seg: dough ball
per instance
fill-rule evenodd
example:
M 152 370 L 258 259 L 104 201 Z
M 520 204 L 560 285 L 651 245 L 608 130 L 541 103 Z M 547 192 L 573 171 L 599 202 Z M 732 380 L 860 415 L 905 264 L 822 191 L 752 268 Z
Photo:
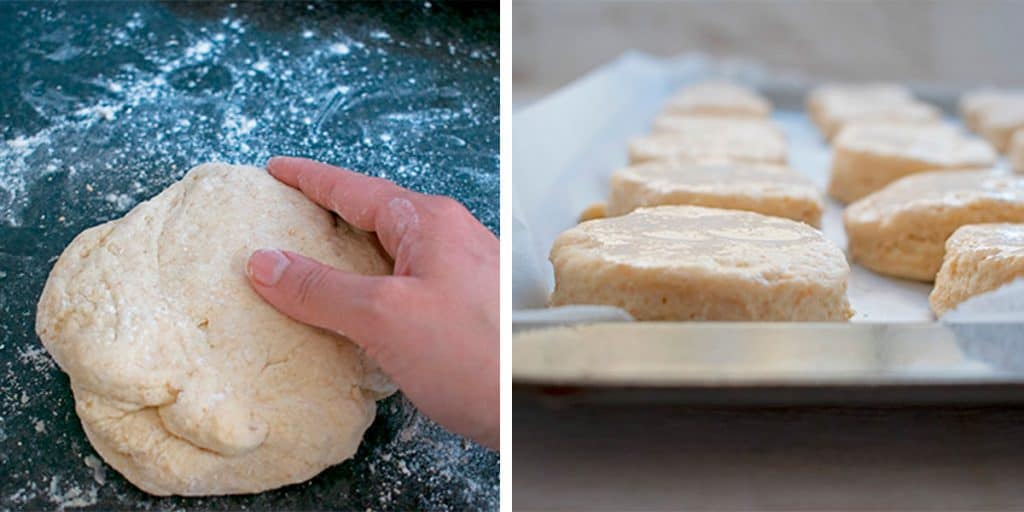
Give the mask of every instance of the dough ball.
M 946 240 L 944 261 L 935 279 L 935 285 L 929 299 L 933 311 L 938 317 L 970 297 L 994 290 L 1018 278 L 1024 277 L 1024 224 L 977 224 L 960 227 Z
M 631 164 L 663 160 L 683 162 L 711 161 L 734 161 L 785 164 L 787 157 L 786 140 L 780 128 L 772 122 L 765 120 L 700 117 L 681 117 L 669 116 L 656 119 L 651 135 L 636 138 L 629 142 L 629 155 Z
M 1024 177 L 1002 174 L 990 171 L 964 171 L 953 170 L 913 174 L 903 178 L 849 206 L 843 214 L 851 259 L 881 274 L 923 281 L 932 281 L 941 266 L 946 239 L 959 227 L 970 224 L 1008 222 L 1024 222 Z
M 913 173 L 946 169 L 986 169 L 996 164 L 998 155 L 988 143 L 976 137 L 968 137 L 952 126 L 937 124 L 854 123 L 842 129 L 834 142 L 831 175 L 828 191 L 830 195 L 844 203 L 850 203 L 880 189 L 899 178 Z
M 639 207 L 669 205 L 690 205 L 749 211 L 801 221 L 816 227 L 820 225 L 823 202 L 813 183 L 808 179 L 787 167 L 778 165 L 730 163 L 681 164 L 651 163 L 622 169 L 614 173 L 610 180 L 611 190 L 607 213 L 612 216 L 625 214 Z
M 217 163 L 201 165 L 151 200 L 141 203 L 122 218 L 85 230 L 66 248 L 52 270 L 39 302 L 36 329 L 45 347 L 70 378 L 78 414 L 88 438 L 105 461 L 140 488 L 155 495 L 208 495 L 253 493 L 303 481 L 352 456 L 375 415 L 375 400 L 393 391 L 370 360 L 347 338 L 293 321 L 271 307 L 252 290 L 245 274 L 246 259 L 258 248 L 279 248 L 298 252 L 345 271 L 378 275 L 390 274 L 391 265 L 373 235 L 357 231 L 258 168 Z
M 663 113 L 667 115 L 678 116 L 710 116 L 763 118 L 771 115 L 772 106 L 769 101 L 752 89 L 726 81 L 706 81 L 683 89 L 675 94 L 666 102 Z
M 549 256 L 555 271 L 555 289 L 550 299 L 551 305 L 598 304 L 622 307 L 638 320 L 803 321 L 847 320 L 852 314 L 846 296 L 849 267 L 841 250 L 819 231 L 800 222 L 748 212 L 690 206 L 663 206 L 638 209 L 627 215 L 586 222 L 564 232 L 556 240 Z

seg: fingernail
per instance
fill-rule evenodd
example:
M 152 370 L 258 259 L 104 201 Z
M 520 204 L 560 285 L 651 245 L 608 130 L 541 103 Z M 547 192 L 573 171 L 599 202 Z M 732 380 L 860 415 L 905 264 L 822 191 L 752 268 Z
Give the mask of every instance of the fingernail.
M 267 170 L 269 172 L 272 174 L 275 161 L 280 157 L 275 156 L 268 159 L 264 166 Z
M 247 269 L 249 276 L 260 284 L 266 286 L 273 286 L 277 284 L 286 269 L 291 262 L 281 251 L 274 249 L 262 249 L 253 253 L 248 262 Z

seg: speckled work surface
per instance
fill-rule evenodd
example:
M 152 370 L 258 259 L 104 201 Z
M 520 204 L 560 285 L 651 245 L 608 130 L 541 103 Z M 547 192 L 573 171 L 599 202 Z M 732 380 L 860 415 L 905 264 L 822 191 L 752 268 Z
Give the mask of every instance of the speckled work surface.
M 417 191 L 455 196 L 492 230 L 498 231 L 498 7 L 430 2 L 395 4 L 215 4 L 0 4 L 0 476 L 0 509 L 52 509 L 60 507 L 170 509 L 496 509 L 498 486 L 497 456 L 447 433 L 417 413 L 401 395 L 380 403 L 376 420 L 354 460 L 329 469 L 310 482 L 259 495 L 195 499 L 155 498 L 140 492 L 96 458 L 77 421 L 67 380 L 44 351 L 33 331 L 35 304 L 53 261 L 80 230 L 117 217 L 181 177 L 192 165 L 213 160 L 261 165 L 273 153 L 306 156 L 390 178 Z

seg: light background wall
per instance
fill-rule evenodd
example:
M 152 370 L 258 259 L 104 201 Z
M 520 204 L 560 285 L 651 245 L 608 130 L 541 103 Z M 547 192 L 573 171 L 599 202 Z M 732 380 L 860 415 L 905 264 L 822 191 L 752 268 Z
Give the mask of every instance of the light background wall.
M 513 0 L 501 14 L 509 18 L 509 49 L 513 105 L 520 106 L 533 101 L 632 48 L 660 55 L 674 55 L 689 51 L 701 51 L 717 56 L 744 57 L 818 78 L 853 80 L 892 80 L 969 86 L 982 84 L 1024 86 L 1024 0 L 858 0 L 604 1 L 564 0 Z

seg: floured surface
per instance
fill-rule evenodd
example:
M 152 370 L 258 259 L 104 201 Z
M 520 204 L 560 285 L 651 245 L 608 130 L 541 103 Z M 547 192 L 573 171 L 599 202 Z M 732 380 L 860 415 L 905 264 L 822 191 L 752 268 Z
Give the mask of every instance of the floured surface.
M 80 499 L 102 508 L 149 507 L 153 509 L 307 509 L 318 503 L 335 503 L 339 508 L 491 509 L 497 504 L 497 456 L 448 433 L 422 417 L 400 396 L 382 402 L 366 443 L 353 460 L 331 468 L 311 482 L 255 496 L 195 500 L 151 499 L 109 468 L 102 486 L 82 460 L 93 453 L 75 415 L 67 381 L 32 333 L 35 304 L 56 255 L 84 228 L 118 217 L 178 179 L 192 166 L 203 161 L 258 162 L 275 153 L 309 156 L 389 178 L 416 190 L 455 196 L 491 229 L 498 230 L 498 73 L 497 12 L 484 7 L 458 7 L 434 0 L 393 6 L 384 13 L 374 4 L 201 5 L 135 4 L 0 4 L 0 61 L 0 105 L 0 381 L 0 463 L 8 477 L 0 481 L 0 500 L 15 509 L 48 508 Z

